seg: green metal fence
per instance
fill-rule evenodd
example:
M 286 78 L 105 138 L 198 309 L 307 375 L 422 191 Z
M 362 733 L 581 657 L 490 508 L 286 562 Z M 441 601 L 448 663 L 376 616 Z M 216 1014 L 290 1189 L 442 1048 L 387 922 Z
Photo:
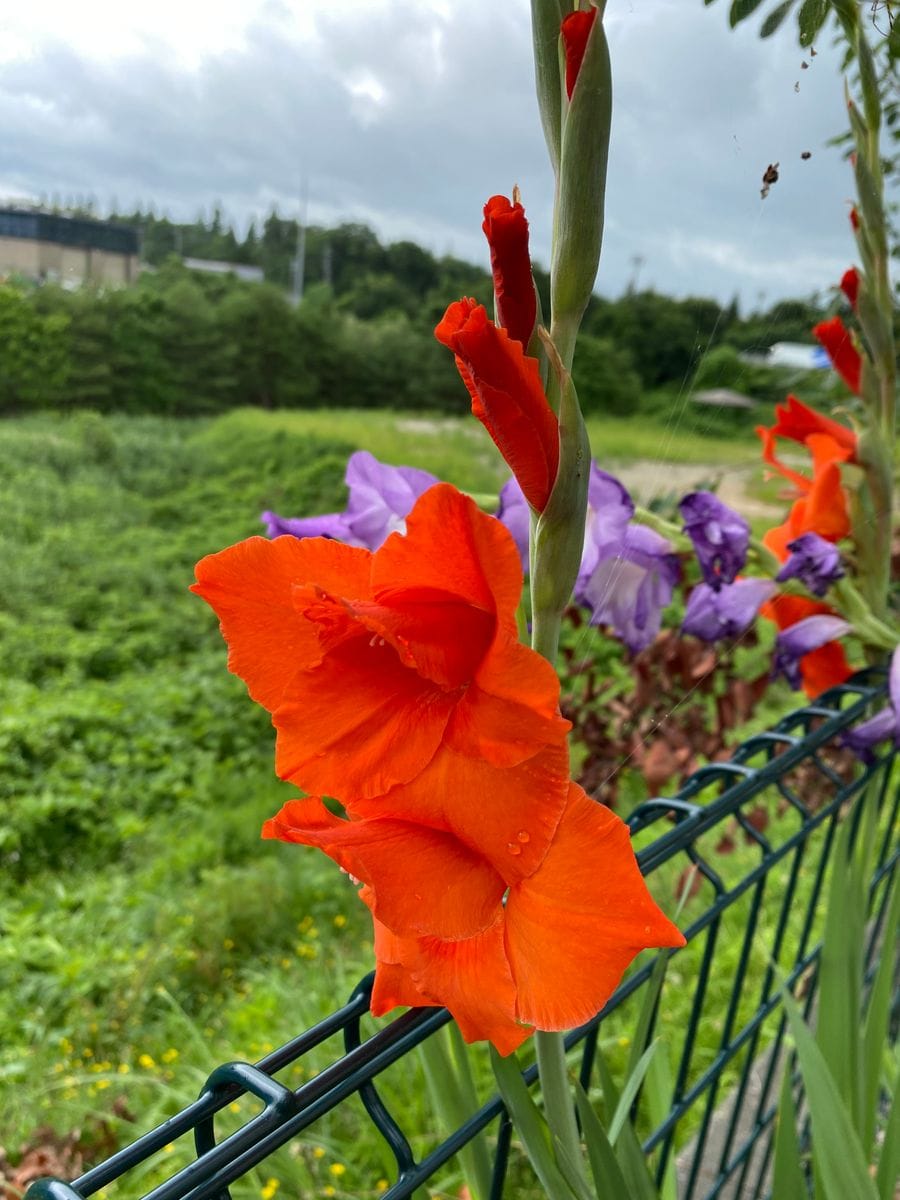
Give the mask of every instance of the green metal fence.
M 782 1048 L 785 1024 L 779 996 L 781 977 L 813 1008 L 825 886 L 838 822 L 857 800 L 879 807 L 877 862 L 870 886 L 871 917 L 866 949 L 867 969 L 872 967 L 883 932 L 888 883 L 900 855 L 900 777 L 895 747 L 865 765 L 842 745 L 842 735 L 885 699 L 885 674 L 872 669 L 741 744 L 730 760 L 697 770 L 676 796 L 646 802 L 630 817 L 639 863 L 659 901 L 671 913 L 679 895 L 685 904 L 679 919 L 689 944 L 670 958 L 655 1014 L 643 1040 L 661 1038 L 668 1090 L 664 1112 L 644 1088 L 633 1113 L 656 1179 L 676 1187 L 682 1200 L 766 1196 L 779 1075 L 793 1064 Z M 196 1159 L 147 1194 L 147 1200 L 225 1200 L 229 1186 L 341 1105 L 361 1103 L 393 1154 L 395 1176 L 382 1195 L 397 1200 L 447 1176 L 447 1165 L 473 1137 L 486 1137 L 493 1157 L 491 1200 L 516 1200 L 533 1192 L 502 1102 L 488 1091 L 480 1108 L 442 1140 L 424 1146 L 420 1131 L 402 1129 L 391 1113 L 391 1100 L 409 1088 L 416 1048 L 451 1021 L 445 1009 L 418 1009 L 377 1027 L 367 1016 L 372 976 L 361 981 L 344 1007 L 253 1065 L 235 1062 L 215 1068 L 196 1102 L 73 1181 L 41 1180 L 28 1191 L 28 1200 L 82 1200 L 121 1179 L 116 1195 L 137 1195 L 126 1173 L 158 1156 L 176 1139 L 193 1135 Z M 598 1052 L 613 1071 L 624 1058 L 655 958 L 647 957 L 625 980 L 601 1014 L 566 1039 L 585 1088 L 595 1087 Z M 277 1075 L 325 1042 L 335 1046 L 331 1064 L 295 1090 L 278 1081 Z M 246 1093 L 259 1099 L 262 1111 L 218 1142 L 215 1116 Z M 369 1189 L 384 1167 L 380 1159 L 360 1190 Z M 525 1076 L 533 1084 L 537 1073 L 532 1064 Z

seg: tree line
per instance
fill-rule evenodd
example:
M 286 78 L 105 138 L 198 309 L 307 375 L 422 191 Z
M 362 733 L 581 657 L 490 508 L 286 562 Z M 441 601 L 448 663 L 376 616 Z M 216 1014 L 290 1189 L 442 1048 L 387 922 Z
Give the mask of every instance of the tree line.
M 103 411 L 203 414 L 246 404 L 267 407 L 351 406 L 462 412 L 469 402 L 448 352 L 434 341 L 432 330 L 449 302 L 465 294 L 492 305 L 489 272 L 452 256 L 437 257 L 409 240 L 383 245 L 373 231 L 360 223 L 305 230 L 304 292 L 300 304 L 291 303 L 290 285 L 297 265 L 298 225 L 272 211 L 259 231 L 254 223 L 241 238 L 216 209 L 210 219 L 180 225 L 145 211 L 110 218 L 140 228 L 145 269 L 136 285 L 126 289 L 35 287 L 11 280 L 0 287 L 0 412 L 20 412 L 44 408 L 87 407 Z M 771 372 L 750 369 L 737 358 L 739 350 L 762 350 L 778 340 L 810 341 L 809 329 L 823 314 L 814 300 L 785 300 L 766 312 L 741 317 L 736 301 L 725 307 L 708 298 L 675 299 L 649 291 L 629 292 L 615 300 L 593 297 L 576 354 L 575 378 L 585 410 L 627 414 L 640 407 L 655 390 L 690 383 L 700 365 L 705 386 L 742 384 L 760 399 L 777 399 L 784 386 Z M 261 266 L 265 284 L 187 270 L 181 255 Z M 536 280 L 546 311 L 549 307 L 549 276 L 536 267 Z

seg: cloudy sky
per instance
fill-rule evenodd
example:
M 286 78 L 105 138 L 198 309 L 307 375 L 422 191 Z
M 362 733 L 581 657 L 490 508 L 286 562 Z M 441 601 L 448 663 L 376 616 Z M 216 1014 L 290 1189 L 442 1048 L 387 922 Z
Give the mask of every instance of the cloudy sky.
M 191 219 L 217 201 L 240 224 L 277 206 L 283 214 L 297 214 L 304 187 L 312 223 L 365 220 L 386 240 L 411 238 L 438 252 L 484 261 L 480 209 L 488 196 L 520 184 L 531 223 L 534 256 L 548 262 L 552 182 L 534 99 L 528 0 L 215 0 L 128 0 L 30 0 L 4 6 L 0 32 L 0 197 L 93 196 L 101 209 L 152 201 L 176 219 Z M 700 0 L 607 0 L 615 94 L 605 245 L 596 290 L 615 297 L 633 280 L 674 295 L 740 296 L 744 309 L 832 286 L 853 257 L 847 214 L 852 185 L 849 169 L 827 140 L 844 127 L 842 88 L 829 38 L 806 60 L 790 27 L 763 43 L 751 23 L 729 31 L 726 0 L 705 8 Z M 778 161 L 781 178 L 764 201 L 759 195 L 766 164 Z

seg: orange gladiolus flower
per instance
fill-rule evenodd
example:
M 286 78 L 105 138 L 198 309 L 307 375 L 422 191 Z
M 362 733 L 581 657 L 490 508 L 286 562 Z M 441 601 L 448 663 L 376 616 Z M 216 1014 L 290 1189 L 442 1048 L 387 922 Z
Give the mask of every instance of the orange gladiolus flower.
M 537 360 L 526 355 L 522 344 L 488 319 L 485 308 L 469 297 L 449 306 L 434 332 L 438 340 L 454 352 L 457 367 L 470 394 L 473 414 L 483 423 L 518 481 L 530 505 L 538 512 L 543 512 L 556 479 L 559 462 L 559 436 L 558 421 L 544 394 Z
M 528 245 L 528 224 L 522 204 L 517 201 L 512 204 L 506 197 L 498 195 L 490 198 L 484 208 L 483 230 L 490 246 L 492 273 L 499 323 L 509 335 L 526 349 L 535 326 L 537 305 Z
M 834 368 L 854 395 L 860 395 L 861 385 L 862 358 L 853 341 L 851 334 L 838 315 L 813 327 L 813 333 L 826 350 Z
M 803 656 L 799 664 L 804 690 L 809 698 L 814 698 L 829 688 L 845 681 L 852 673 L 842 646 L 837 640 L 827 643 Z M 803 597 L 787 594 L 778 594 L 760 607 L 760 615 L 774 622 L 780 631 L 787 629 L 808 617 L 819 615 L 836 615 L 829 606 Z
M 497 793 L 473 800 L 473 837 L 466 840 L 432 827 L 428 813 L 424 823 L 395 815 L 391 792 L 378 801 L 379 816 L 341 820 L 315 798 L 291 801 L 264 827 L 265 836 L 319 847 L 364 885 L 360 895 L 374 915 L 377 970 L 371 1009 L 378 1016 L 400 1005 L 444 1004 L 455 1017 L 466 1040 L 488 1039 L 505 1055 L 521 1044 L 534 1028 L 562 1031 L 594 1017 L 609 997 L 633 957 L 646 946 L 683 946 L 684 938 L 655 905 L 638 870 L 625 824 L 607 809 L 589 799 L 575 783 L 569 785 L 551 837 L 539 855 L 533 854 L 533 817 L 540 811 L 528 802 L 528 782 L 523 777 L 526 804 L 519 803 L 514 833 L 499 855 L 479 845 L 476 818 L 488 813 Z M 425 796 L 432 790 L 419 781 L 413 786 Z
M 850 533 L 846 496 L 841 480 L 839 462 L 856 461 L 857 438 L 853 431 L 831 419 L 822 416 L 790 395 L 786 407 L 776 406 L 776 423 L 771 427 L 756 427 L 763 444 L 762 458 L 796 486 L 799 496 L 783 524 L 767 532 L 763 539 L 764 544 L 782 560 L 788 556 L 787 544 L 803 533 L 815 532 L 831 541 L 836 541 Z M 786 466 L 775 456 L 775 443 L 779 436 L 804 444 L 812 457 L 813 476 L 806 476 Z
M 194 590 L 216 610 L 229 648 L 229 669 L 244 680 L 252 697 L 270 711 L 277 731 L 276 771 L 307 791 L 341 798 L 378 796 L 421 775 L 439 754 L 501 767 L 524 765 L 546 746 L 560 746 L 570 725 L 558 713 L 559 684 L 551 665 L 518 641 L 515 614 L 523 584 L 519 555 L 506 528 L 449 485 L 439 484 L 424 493 L 407 519 L 407 535 L 392 534 L 375 553 L 322 538 L 251 538 L 199 562 Z
M 565 83 L 567 98 L 571 99 L 584 56 L 589 36 L 598 12 L 597 8 L 593 7 L 586 10 L 572 12 L 565 17 L 561 24 L 561 33 L 563 40 L 566 65 Z

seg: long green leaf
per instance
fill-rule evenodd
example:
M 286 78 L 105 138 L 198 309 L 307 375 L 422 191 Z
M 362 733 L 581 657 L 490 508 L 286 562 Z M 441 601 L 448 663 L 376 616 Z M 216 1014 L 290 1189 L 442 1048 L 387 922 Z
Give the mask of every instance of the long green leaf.
M 880 1090 L 883 1050 L 886 1044 L 892 997 L 898 930 L 900 926 L 900 886 L 895 876 L 887 885 L 893 888 L 883 932 L 880 960 L 870 994 L 863 1036 L 862 1074 L 863 1106 L 862 1146 L 867 1150 L 872 1146 L 874 1136 Z
M 575 1083 L 575 1098 L 588 1153 L 591 1171 L 599 1197 L 628 1197 L 627 1184 L 609 1139 L 580 1082 Z
M 546 1123 L 535 1103 L 521 1074 L 517 1058 L 514 1054 L 504 1058 L 491 1046 L 492 1064 L 500 1092 L 534 1169 L 546 1193 L 549 1200 L 579 1200 L 571 1188 L 557 1165 L 549 1145 Z
M 860 854 L 851 853 L 850 838 L 854 822 L 850 813 L 838 828 L 833 853 L 832 871 L 819 970 L 819 1006 L 817 1026 L 817 1041 L 839 1093 L 846 1099 L 857 1133 L 861 1136 L 860 1122 L 861 1100 L 860 1034 L 862 1025 L 861 996 L 863 970 L 862 955 L 865 921 L 865 889 Z M 865 844 L 864 830 L 860 830 L 860 843 Z
M 732 28 L 751 15 L 761 4 L 763 0 L 733 0 L 729 15 L 729 20 Z
M 876 1183 L 879 1200 L 894 1200 L 896 1184 L 900 1174 L 900 1079 L 897 1079 L 890 1112 L 885 1131 L 885 1137 L 877 1173 Z
M 793 998 L 785 991 L 783 1002 L 797 1050 L 812 1124 L 813 1149 L 826 1200 L 878 1200 L 877 1195 L 853 1122 L 820 1049 L 806 1025 Z
M 760 38 L 766 38 L 774 34 L 784 21 L 794 6 L 796 0 L 785 0 L 781 4 L 768 15 L 763 22 L 760 29 Z
M 469 1058 L 457 1026 L 453 1023 L 425 1040 L 419 1047 L 425 1071 L 426 1083 L 435 1108 L 445 1126 L 450 1129 L 460 1126 L 479 1106 L 471 1074 Z M 490 1194 L 492 1179 L 492 1164 L 484 1134 L 479 1133 L 458 1151 L 458 1155 L 466 1182 L 477 1200 L 487 1200 Z
M 654 1127 L 660 1125 L 671 1109 L 674 1092 L 674 1083 L 668 1056 L 664 1049 L 662 1053 L 655 1055 L 651 1062 L 645 1081 L 644 1092 L 649 1118 Z M 677 1200 L 677 1188 L 674 1162 L 670 1154 L 660 1189 L 661 1200 Z
M 616 1144 L 619 1135 L 625 1123 L 629 1118 L 629 1113 L 652 1060 L 659 1047 L 658 1039 L 648 1047 L 630 1074 L 623 1088 L 615 1111 L 609 1127 L 609 1138 L 612 1145 Z
M 617 1140 L 615 1151 L 628 1187 L 625 1196 L 630 1200 L 658 1200 L 658 1194 L 653 1181 L 641 1146 L 636 1133 L 630 1121 L 626 1121 Z M 597 1056 L 597 1068 L 603 1090 L 607 1112 L 614 1112 L 619 1104 L 620 1096 L 601 1054 Z
M 636 1069 L 638 1062 L 646 1047 L 650 1028 L 657 1002 L 664 980 L 670 954 L 664 950 L 658 955 L 644 989 L 641 1006 L 634 1032 L 626 1068 L 626 1077 L 630 1078 Z M 680 901 L 674 918 L 677 922 L 677 916 L 682 906 Z
M 774 1150 L 772 1200 L 799 1200 L 808 1194 L 801 1165 L 801 1154 L 796 1129 L 796 1112 L 793 1100 L 791 1074 L 785 1062 L 777 1117 Z
M 803 0 L 798 16 L 798 21 L 801 45 L 805 47 L 811 45 L 816 39 L 827 18 L 829 10 L 828 0 Z

